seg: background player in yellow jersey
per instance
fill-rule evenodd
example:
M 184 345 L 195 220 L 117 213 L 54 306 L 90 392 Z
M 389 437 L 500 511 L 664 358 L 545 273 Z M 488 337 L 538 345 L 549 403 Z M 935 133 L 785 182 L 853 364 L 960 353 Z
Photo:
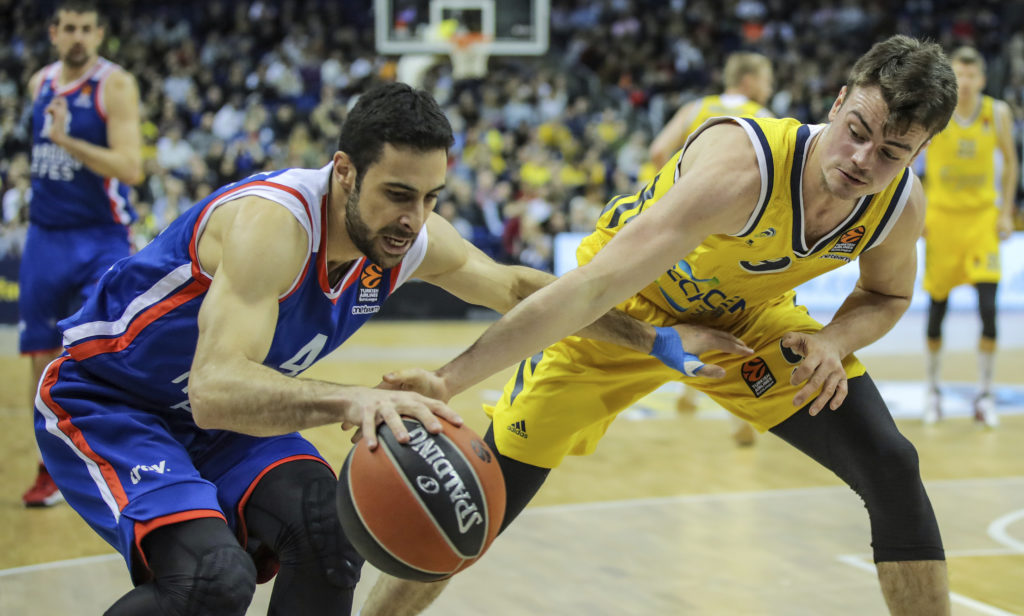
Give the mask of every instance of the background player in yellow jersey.
M 684 145 L 687 137 L 709 118 L 719 116 L 741 116 L 772 117 L 771 113 L 765 106 L 772 94 L 774 86 L 774 77 L 771 62 L 766 56 L 751 52 L 736 52 L 728 56 L 723 72 L 724 90 L 721 94 L 705 96 L 691 101 L 680 108 L 652 141 L 649 151 L 651 162 L 659 168 Z
M 982 94 L 985 84 L 985 62 L 978 50 L 962 46 L 953 53 L 951 61 L 958 85 L 958 102 L 952 120 L 946 128 L 933 138 L 926 152 L 924 181 L 928 202 L 925 230 L 926 260 L 924 287 L 930 296 L 927 336 L 928 350 L 926 364 L 928 387 L 923 418 L 925 423 L 933 423 L 941 418 L 940 373 L 941 330 L 950 291 L 961 284 L 973 284 L 977 289 L 982 326 L 978 360 L 979 390 L 974 405 L 974 420 L 989 427 L 998 425 L 991 385 L 996 344 L 996 289 L 1000 278 L 999 241 L 1008 238 L 1013 229 L 1018 163 L 1014 145 L 1012 113 L 1007 103 Z M 996 178 L 996 151 L 1002 159 L 1002 175 Z
M 652 142 L 649 151 L 651 162 L 659 168 L 682 147 L 688 137 L 710 118 L 720 116 L 739 116 L 772 117 L 772 113 L 765 107 L 773 92 L 774 78 L 771 62 L 766 56 L 752 52 L 736 52 L 729 55 L 723 70 L 724 91 L 720 94 L 701 97 L 686 104 L 677 111 Z M 749 423 L 732 415 L 733 438 L 738 445 L 748 446 L 756 442 L 756 433 Z M 696 389 L 686 388 L 677 400 L 677 410 L 684 412 L 696 411 Z
M 612 199 L 593 234 L 579 248 L 580 266 L 529 297 L 492 326 L 467 351 L 436 372 L 410 371 L 385 376 L 386 382 L 445 399 L 526 356 L 495 409 L 485 438 L 498 454 L 507 487 L 506 525 L 518 515 L 565 455 L 590 453 L 619 411 L 656 388 L 681 376 L 650 356 L 567 335 L 614 305 L 658 327 L 651 350 L 657 358 L 676 336 L 667 326 L 682 322 L 726 329 L 754 350 L 753 356 L 707 352 L 700 358 L 726 369 L 725 379 L 709 380 L 700 372 L 688 382 L 761 429 L 769 430 L 837 474 L 860 495 L 869 514 L 874 557 L 885 600 L 893 614 L 949 614 L 948 582 L 940 532 L 920 476 L 916 449 L 898 430 L 880 394 L 852 352 L 878 339 L 896 323 L 910 303 L 916 275 L 916 244 L 924 224 L 924 191 L 908 166 L 930 137 L 945 127 L 956 104 L 956 80 L 940 47 L 897 35 L 876 45 L 857 61 L 829 113 L 829 125 L 808 127 L 794 120 L 725 118 L 705 125 L 642 192 Z M 828 325 L 822 327 L 794 302 L 793 287 L 859 256 L 860 280 Z M 362 616 L 416 613 L 443 587 L 383 578 L 362 610 Z

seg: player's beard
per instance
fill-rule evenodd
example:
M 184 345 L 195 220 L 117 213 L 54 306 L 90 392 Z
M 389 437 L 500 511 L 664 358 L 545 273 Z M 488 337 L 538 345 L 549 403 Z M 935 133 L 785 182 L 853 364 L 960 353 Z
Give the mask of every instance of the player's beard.
M 67 51 L 61 59 L 64 64 L 71 68 L 77 69 L 87 65 L 91 57 L 83 45 L 75 44 Z
M 377 241 L 383 236 L 388 236 L 405 239 L 413 239 L 408 233 L 396 225 L 389 225 L 374 233 L 363 219 L 358 207 L 359 195 L 359 187 L 357 186 L 350 192 L 346 205 L 345 223 L 347 232 L 354 245 L 371 261 L 383 269 L 394 267 L 400 263 L 405 255 L 391 255 L 381 250 Z

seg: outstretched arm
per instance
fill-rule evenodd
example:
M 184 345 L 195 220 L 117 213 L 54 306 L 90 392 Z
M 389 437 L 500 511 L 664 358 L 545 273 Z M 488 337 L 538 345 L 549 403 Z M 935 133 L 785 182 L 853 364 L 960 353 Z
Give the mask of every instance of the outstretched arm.
M 375 425 L 383 420 L 390 426 L 399 441 L 409 438 L 399 416 L 406 415 L 420 420 L 432 433 L 442 430 L 435 413 L 457 424 L 462 420 L 443 403 L 409 392 L 396 392 L 288 377 L 263 364 L 274 338 L 278 315 L 278 298 L 290 288 L 308 258 L 308 240 L 304 230 L 286 209 L 261 198 L 248 197 L 222 205 L 215 211 L 199 244 L 199 260 L 214 277 L 199 312 L 199 339 L 189 378 L 189 397 L 196 423 L 205 429 L 224 429 L 259 436 L 270 436 L 335 422 L 360 427 L 372 450 L 376 446 Z
M 631 221 L 590 263 L 570 272 L 533 294 L 513 308 L 464 353 L 438 371 L 448 385 L 447 391 L 452 395 L 593 322 L 611 308 L 632 295 L 688 254 L 708 235 L 719 233 L 736 233 L 746 223 L 760 193 L 761 179 L 753 149 L 742 127 L 729 123 L 708 128 L 688 149 L 682 164 L 682 176 L 657 205 L 653 205 Z
M 441 217 L 435 214 L 428 221 L 430 244 L 426 257 L 414 275 L 450 292 L 469 303 L 486 306 L 505 314 L 524 299 L 555 280 L 554 275 L 527 267 L 503 265 L 495 262 L 465 240 Z M 719 350 L 743 354 L 751 351 L 732 335 L 702 327 L 686 325 L 677 326 L 676 339 L 668 332 L 636 319 L 616 309 L 612 309 L 602 315 L 594 322 L 576 331 L 576 335 L 611 343 L 642 353 L 661 351 L 657 356 L 667 364 L 692 376 L 695 365 L 684 371 L 686 359 L 678 352 L 674 358 L 667 355 L 684 347 L 691 356 L 711 350 Z M 725 371 L 712 365 L 701 370 L 701 376 L 723 377 Z M 656 341 L 661 343 L 656 350 Z

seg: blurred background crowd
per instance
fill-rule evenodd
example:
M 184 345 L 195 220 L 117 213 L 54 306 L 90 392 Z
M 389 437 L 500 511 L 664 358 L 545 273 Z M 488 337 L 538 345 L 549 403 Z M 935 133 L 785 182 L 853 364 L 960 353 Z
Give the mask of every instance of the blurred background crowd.
M 447 188 L 437 208 L 468 239 L 498 260 L 551 269 L 553 236 L 562 231 L 590 232 L 604 204 L 614 195 L 633 192 L 656 172 L 648 158 L 649 141 L 683 103 L 722 90 L 721 68 L 728 53 L 743 50 L 762 52 L 773 61 L 776 89 L 767 106 L 777 115 L 822 122 L 854 59 L 876 41 L 896 32 L 929 37 L 950 50 L 963 43 L 977 47 L 987 59 L 988 93 L 1011 104 L 1019 146 L 1024 122 L 1024 3 L 993 0 L 908 0 L 901 2 L 849 0 L 551 0 L 551 49 L 540 57 L 491 57 L 484 77 L 457 80 L 447 55 L 438 56 L 418 85 L 430 90 L 446 111 L 456 133 Z M 189 0 L 171 3 L 114 0 L 103 5 L 110 20 L 101 54 L 125 67 L 138 79 L 141 95 L 146 180 L 135 189 L 140 217 L 133 234 L 142 247 L 183 210 L 219 186 L 264 169 L 323 166 L 334 151 L 341 123 L 359 93 L 374 81 L 396 79 L 400 58 L 375 53 L 372 0 Z M 49 7 L 29 0 L 0 1 L 0 134 L 1 252 L 17 252 L 24 234 L 29 196 L 30 96 L 25 87 L 32 73 L 53 60 L 47 34 Z

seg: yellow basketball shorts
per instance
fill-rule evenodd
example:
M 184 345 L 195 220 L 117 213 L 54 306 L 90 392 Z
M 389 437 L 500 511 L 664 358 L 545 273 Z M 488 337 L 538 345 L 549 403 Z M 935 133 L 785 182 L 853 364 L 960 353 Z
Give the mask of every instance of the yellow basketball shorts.
M 923 284 L 925 291 L 937 300 L 945 300 L 953 288 L 964 284 L 997 283 L 1000 279 L 999 241 L 997 229 L 999 209 L 993 207 L 959 212 L 928 208 L 926 215 L 926 251 L 925 274 Z
M 779 343 L 787 332 L 816 332 L 823 326 L 788 299 L 783 302 L 757 307 L 729 330 L 757 352 L 745 357 L 715 351 L 702 354 L 701 361 L 722 366 L 728 372 L 723 379 L 687 378 L 651 356 L 608 343 L 570 336 L 519 364 L 496 406 L 484 408 L 493 421 L 495 442 L 501 454 L 532 465 L 548 468 L 557 467 L 566 455 L 590 455 L 616 416 L 630 405 L 669 381 L 679 380 L 703 392 L 732 413 L 765 432 L 799 410 L 791 402 L 800 388 L 789 384 L 791 375 L 801 358 Z M 618 307 L 637 318 L 659 326 L 673 325 L 677 319 L 641 296 L 635 296 Z M 843 360 L 848 379 L 865 373 L 865 367 L 852 355 Z

